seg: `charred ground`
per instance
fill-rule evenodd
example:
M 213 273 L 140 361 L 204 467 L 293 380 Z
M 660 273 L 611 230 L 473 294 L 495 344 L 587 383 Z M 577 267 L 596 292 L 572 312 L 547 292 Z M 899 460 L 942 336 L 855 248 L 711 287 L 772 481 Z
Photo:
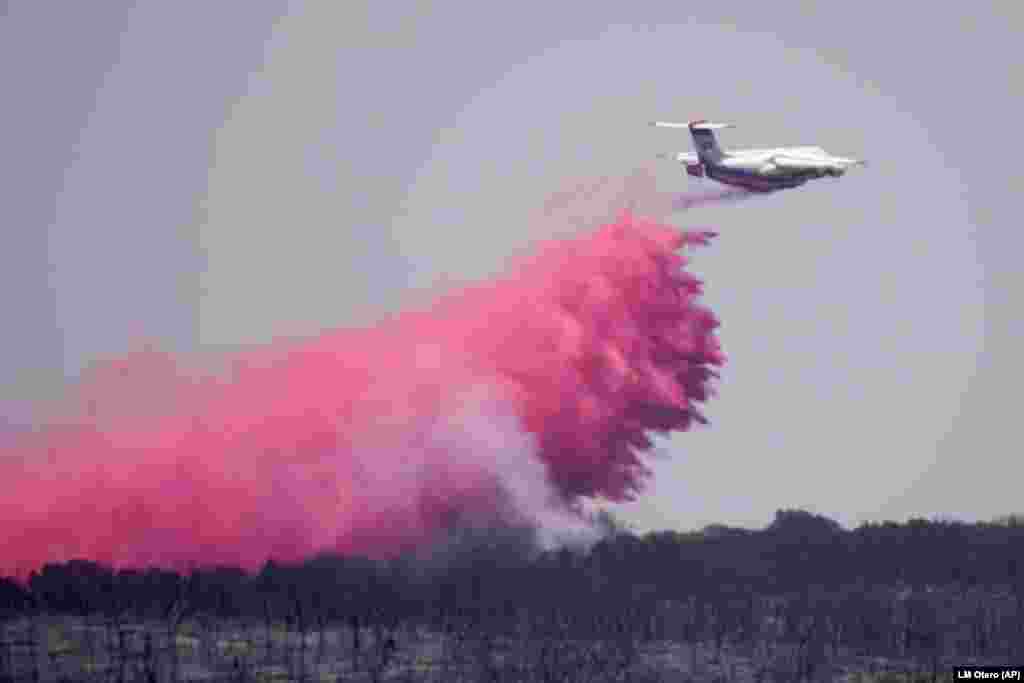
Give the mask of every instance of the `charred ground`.
M 1011 663 L 1024 657 L 1024 523 L 1014 515 L 987 524 L 917 519 L 902 523 L 866 524 L 849 531 L 826 517 L 792 509 L 778 512 L 773 523 L 760 531 L 713 525 L 699 532 L 633 534 L 606 518 L 612 533 L 589 551 L 538 551 L 528 530 L 460 529 L 430 551 L 385 561 L 322 555 L 299 565 L 266 564 L 258 574 L 224 566 L 178 573 L 157 569 L 117 571 L 83 560 L 45 566 L 23 585 L 11 579 L 0 580 L 0 606 L 3 616 L 0 674 L 3 680 L 176 680 L 201 677 L 210 680 L 625 680 L 724 679 L 735 680 L 831 680 L 857 672 L 895 670 L 941 673 L 954 663 Z

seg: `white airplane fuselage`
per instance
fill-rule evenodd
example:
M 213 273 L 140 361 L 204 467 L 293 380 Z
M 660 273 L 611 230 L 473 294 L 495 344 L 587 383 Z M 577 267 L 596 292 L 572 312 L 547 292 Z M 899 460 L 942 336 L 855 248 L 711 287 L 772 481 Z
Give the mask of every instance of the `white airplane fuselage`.
M 842 176 L 849 167 L 864 163 L 858 160 L 830 155 L 822 147 L 808 146 L 737 150 L 724 150 L 719 147 L 713 133 L 715 129 L 730 127 L 729 124 L 717 124 L 704 121 L 697 121 L 686 124 L 655 122 L 656 126 L 689 129 L 697 154 L 682 153 L 675 156 L 676 160 L 684 165 L 687 173 L 697 177 L 706 177 L 721 183 L 759 192 L 767 192 L 800 186 L 812 179 Z
M 795 187 L 802 185 L 810 180 L 827 176 L 838 177 L 845 173 L 845 168 L 839 165 L 823 165 L 819 162 L 830 157 L 821 147 L 794 147 L 757 150 L 723 151 L 721 159 L 714 161 L 703 161 L 704 173 L 707 177 L 722 183 L 756 191 L 770 191 Z M 786 155 L 788 159 L 804 157 L 819 163 L 805 168 L 782 168 L 773 162 L 780 155 Z

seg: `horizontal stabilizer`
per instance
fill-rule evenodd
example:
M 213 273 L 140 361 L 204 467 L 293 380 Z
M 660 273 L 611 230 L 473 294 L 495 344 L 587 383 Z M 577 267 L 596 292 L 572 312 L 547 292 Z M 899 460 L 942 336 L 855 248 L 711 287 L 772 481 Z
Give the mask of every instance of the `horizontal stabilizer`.
M 698 120 L 685 123 L 677 122 L 655 121 L 649 124 L 655 127 L 698 130 L 714 130 L 734 127 L 733 124 L 711 122 L 703 120 Z
M 715 130 L 735 127 L 733 124 L 725 123 L 719 123 L 704 121 L 696 121 L 690 123 L 689 126 L 692 130 Z

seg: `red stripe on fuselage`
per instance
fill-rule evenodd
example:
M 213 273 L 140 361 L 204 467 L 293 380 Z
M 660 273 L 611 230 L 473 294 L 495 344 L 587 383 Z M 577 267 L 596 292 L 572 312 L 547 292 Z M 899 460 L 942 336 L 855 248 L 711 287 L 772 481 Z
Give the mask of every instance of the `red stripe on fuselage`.
M 731 171 L 724 171 L 720 168 L 708 168 L 707 173 L 708 177 L 723 183 L 737 186 L 756 191 L 770 191 L 796 187 L 805 183 L 810 178 L 795 176 L 782 176 L 774 178 L 765 177 L 743 172 Z

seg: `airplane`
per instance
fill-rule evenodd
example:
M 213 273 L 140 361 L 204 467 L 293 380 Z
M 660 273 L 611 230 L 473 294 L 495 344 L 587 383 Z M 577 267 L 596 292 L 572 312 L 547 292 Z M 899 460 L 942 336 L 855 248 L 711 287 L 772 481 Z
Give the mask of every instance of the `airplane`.
M 685 166 L 686 173 L 695 177 L 707 177 L 723 184 L 740 187 L 755 192 L 768 192 L 800 186 L 812 179 L 842 176 L 849 167 L 865 165 L 865 161 L 829 155 L 821 147 L 786 147 L 766 149 L 724 150 L 720 148 L 714 134 L 715 130 L 735 127 L 731 124 L 698 120 L 685 123 L 654 121 L 651 126 L 666 128 L 688 129 L 697 150 L 697 154 L 681 153 L 672 156 L 658 155 L 662 158 L 671 158 Z

